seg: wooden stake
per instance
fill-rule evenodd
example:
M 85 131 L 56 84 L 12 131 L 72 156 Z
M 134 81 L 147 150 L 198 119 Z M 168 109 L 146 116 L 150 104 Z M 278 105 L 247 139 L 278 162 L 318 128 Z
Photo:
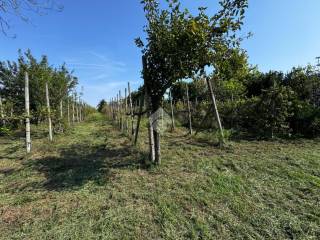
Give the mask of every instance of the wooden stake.
M 175 128 L 175 122 L 174 115 L 173 102 L 171 89 L 170 87 L 169 94 L 170 101 L 171 111 L 171 116 L 172 130 L 176 129 Z
M 2 120 L 2 124 L 5 125 L 4 112 L 3 108 L 2 99 L 0 95 L 0 116 Z
M 191 109 L 189 97 L 188 83 L 186 83 L 186 93 L 187 97 L 186 95 L 187 99 L 186 98 L 187 102 L 188 112 L 189 126 L 189 131 L 191 135 L 193 134 L 192 123 L 192 118 Z
M 141 119 L 142 117 L 143 107 L 144 103 L 142 102 L 144 102 L 144 98 L 145 92 L 141 95 L 141 100 L 139 101 L 140 103 L 139 109 L 139 113 L 137 123 L 135 134 L 135 135 L 134 145 L 138 144 L 137 143 L 139 131 Z
M 124 113 L 125 119 L 125 130 L 127 134 L 128 132 L 128 119 L 127 115 L 128 111 L 128 105 L 127 98 L 128 100 L 127 93 L 127 88 L 125 88 L 125 115 Z
M 215 97 L 213 90 L 213 88 L 210 80 L 209 77 L 206 77 L 206 80 L 210 94 L 211 100 L 213 104 L 214 108 L 214 113 L 217 120 L 220 133 L 221 138 L 220 140 L 220 144 L 224 144 L 224 135 L 222 126 L 218 110 Z
M 134 132 L 134 121 L 133 106 L 131 92 L 130 84 L 128 81 L 128 87 L 129 103 L 130 110 L 131 120 L 131 135 L 133 138 Z
M 47 81 L 45 86 L 46 88 L 46 99 L 47 109 L 48 125 L 49 137 L 49 141 L 53 141 L 52 129 L 51 112 L 50 107 L 49 92 L 48 88 L 48 84 Z
M 70 109 L 69 96 L 67 99 L 67 112 L 68 124 L 70 127 Z
M 30 110 L 29 105 L 30 107 L 29 98 L 29 77 L 27 72 L 25 72 L 25 102 L 26 120 L 26 149 L 27 153 L 30 153 L 31 151 L 31 136 L 30 119 Z
M 72 122 L 74 125 L 75 121 L 75 106 L 74 97 L 72 100 Z
M 60 117 L 62 121 L 63 118 L 63 103 L 61 98 L 60 103 Z

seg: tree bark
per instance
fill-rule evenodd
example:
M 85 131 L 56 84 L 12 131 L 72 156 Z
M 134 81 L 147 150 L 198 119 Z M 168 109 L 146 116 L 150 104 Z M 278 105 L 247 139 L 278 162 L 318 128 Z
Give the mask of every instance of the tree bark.
M 217 120 L 220 133 L 221 138 L 220 140 L 220 144 L 224 144 L 225 143 L 223 130 L 219 114 L 216 102 L 215 96 L 214 94 L 212 85 L 210 80 L 209 77 L 206 77 L 206 80 L 208 88 L 210 93 L 210 97 L 214 107 L 214 112 L 216 119 Z
M 31 136 L 30 119 L 30 110 L 29 105 L 30 107 L 29 98 L 29 77 L 27 72 L 25 72 L 25 102 L 26 120 L 26 149 L 27 153 L 30 153 L 31 151 Z
M 192 123 L 191 104 L 190 106 L 189 93 L 188 85 L 186 82 L 186 94 L 187 100 L 186 98 L 187 102 L 188 113 L 189 127 L 189 133 L 192 135 L 193 134 Z
M 47 109 L 48 125 L 49 137 L 49 141 L 53 141 L 52 129 L 51 112 L 50 105 L 49 92 L 48 88 L 48 84 L 47 81 L 45 86 L 46 88 L 46 99 Z

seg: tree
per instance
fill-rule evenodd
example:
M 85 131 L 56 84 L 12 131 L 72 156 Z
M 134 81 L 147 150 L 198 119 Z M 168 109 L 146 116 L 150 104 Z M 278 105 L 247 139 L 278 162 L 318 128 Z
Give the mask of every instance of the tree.
M 7 36 L 9 31 L 11 27 L 9 20 L 11 16 L 15 16 L 19 18 L 25 22 L 30 22 L 30 18 L 26 15 L 31 13 L 41 15 L 47 14 L 48 10 L 60 11 L 64 8 L 60 5 L 59 5 L 53 0 L 0 0 L 0 30 L 3 34 Z
M 142 73 L 144 81 L 144 87 L 145 93 L 150 100 L 150 104 L 151 114 L 154 114 L 160 107 L 163 96 L 167 89 L 171 87 L 173 83 L 186 78 L 191 78 L 197 74 L 205 74 L 205 68 L 213 64 L 217 55 L 221 58 L 222 55 L 227 57 L 228 49 L 239 45 L 239 40 L 234 33 L 240 29 L 243 22 L 245 10 L 248 7 L 247 0 L 224 0 L 220 1 L 221 9 L 218 13 L 211 17 L 206 14 L 206 8 L 200 7 L 197 15 L 193 16 L 187 9 L 182 10 L 180 4 L 177 0 L 168 0 L 168 9 L 160 9 L 159 2 L 155 0 L 143 0 L 142 2 L 148 23 L 145 29 L 147 36 L 145 45 L 140 38 L 136 39 L 136 45 L 142 49 L 143 68 Z M 155 152 L 155 162 L 160 165 L 160 133 L 154 130 Z
M 107 102 L 103 99 L 98 103 L 97 108 L 97 109 L 101 114 L 107 105 Z

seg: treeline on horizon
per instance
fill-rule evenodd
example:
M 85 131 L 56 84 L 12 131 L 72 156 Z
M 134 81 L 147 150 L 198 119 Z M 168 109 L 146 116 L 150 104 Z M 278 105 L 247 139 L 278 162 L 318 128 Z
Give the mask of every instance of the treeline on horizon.
M 82 93 L 77 93 L 76 88 L 78 84 L 78 78 L 74 76 L 72 71 L 64 64 L 58 67 L 53 67 L 49 62 L 47 56 L 43 55 L 39 60 L 34 57 L 29 49 L 23 53 L 20 49 L 17 61 L 0 61 L 0 103 L 1 117 L 0 125 L 3 131 L 7 130 L 15 129 L 23 126 L 23 122 L 25 118 L 25 74 L 27 71 L 29 78 L 30 109 L 31 123 L 38 124 L 45 121 L 47 118 L 46 92 L 45 85 L 48 84 L 50 100 L 51 116 L 53 126 L 63 126 L 64 129 L 67 128 L 67 123 L 70 119 L 72 112 L 71 106 L 73 104 L 82 108 L 88 111 L 93 109 L 81 99 Z M 67 119 L 67 111 L 69 111 L 69 119 Z
M 210 77 L 218 103 L 218 107 L 223 126 L 227 136 L 256 138 L 293 137 L 308 137 L 312 138 L 320 136 L 320 72 L 316 67 L 309 65 L 305 67 L 293 67 L 289 72 L 271 71 L 264 73 L 248 64 L 248 57 L 244 51 L 235 51 L 232 57 L 222 63 Z M 208 88 L 205 79 L 195 78 L 177 82 L 167 91 L 167 95 L 163 100 L 163 106 L 167 112 L 171 113 L 169 90 L 172 96 L 174 116 L 182 126 L 188 127 L 187 87 L 191 107 L 192 125 L 197 131 L 216 130 L 218 127 L 213 114 Z M 133 102 L 138 106 L 142 93 L 142 88 L 132 93 Z M 102 111 L 107 102 L 102 99 L 97 108 Z

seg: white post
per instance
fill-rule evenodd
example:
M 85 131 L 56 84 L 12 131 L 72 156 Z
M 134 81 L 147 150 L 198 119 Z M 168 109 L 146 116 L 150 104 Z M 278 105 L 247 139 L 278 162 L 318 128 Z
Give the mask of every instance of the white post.
M 75 103 L 73 98 L 72 100 L 72 119 L 73 125 L 75 122 Z
M 63 118 L 63 102 L 61 98 L 60 103 L 60 117 L 62 121 Z
M 48 123 L 49 137 L 49 141 L 52 141 L 53 140 L 52 129 L 51 113 L 50 107 L 49 92 L 48 88 L 48 84 L 47 81 L 45 86 L 46 88 L 46 99 L 47 107 Z
M 4 113 L 3 108 L 2 99 L 0 95 L 0 116 L 2 120 L 3 125 L 5 125 Z
M 217 120 L 220 133 L 221 138 L 220 143 L 220 144 L 224 144 L 225 143 L 223 129 L 220 118 L 216 101 L 215 96 L 214 94 L 212 85 L 210 80 L 209 77 L 206 77 L 206 81 L 209 89 L 211 100 L 214 106 L 214 112 L 216 119 Z
M 67 99 L 67 112 L 68 124 L 70 127 L 70 109 L 69 96 Z
M 29 99 L 29 77 L 27 72 L 25 72 L 25 102 L 26 120 L 26 149 L 27 153 L 30 153 L 31 151 L 31 138 L 30 121 L 30 111 L 29 104 L 30 106 Z
M 193 134 L 192 123 L 191 107 L 189 98 L 189 94 L 188 83 L 186 83 L 186 88 L 187 102 L 188 112 L 189 126 L 189 130 L 191 135 Z

